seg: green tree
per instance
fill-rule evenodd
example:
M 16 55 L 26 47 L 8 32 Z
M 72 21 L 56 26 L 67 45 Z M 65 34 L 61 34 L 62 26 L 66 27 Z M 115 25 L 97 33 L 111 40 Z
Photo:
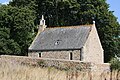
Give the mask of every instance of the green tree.
M 36 0 L 13 0 L 11 1 L 10 1 L 8 5 L 9 5 L 20 8 L 23 7 L 30 7 L 28 8 L 33 10 L 37 7 L 36 3 Z
M 16 42 L 12 39 L 10 39 L 10 29 L 8 28 L 0 28 L 0 54 L 3 54 L 1 55 L 5 54 L 14 55 L 12 54 L 17 55 L 18 55 L 22 52 L 21 51 L 19 44 L 16 43 L 18 42 Z
M 111 70 L 116 70 L 120 71 L 120 59 L 114 58 L 113 59 L 112 58 L 110 62 L 111 64 L 110 68 L 111 66 Z
M 10 6 L 2 5 L 4 6 L 0 6 L 0 28 L 4 28 L 2 29 L 6 28 L 9 29 L 10 33 L 9 31 L 9 35 L 8 39 L 15 41 L 19 46 L 19 47 L 21 51 L 22 52 L 18 54 L 20 55 L 26 55 L 27 53 L 28 46 L 30 45 L 33 35 L 35 26 L 34 23 L 34 18 L 35 20 L 34 13 L 34 12 L 28 8 L 27 7 L 23 8 L 19 8 Z M 13 45 L 12 43 L 11 45 Z M 13 54 L 15 54 L 14 52 Z

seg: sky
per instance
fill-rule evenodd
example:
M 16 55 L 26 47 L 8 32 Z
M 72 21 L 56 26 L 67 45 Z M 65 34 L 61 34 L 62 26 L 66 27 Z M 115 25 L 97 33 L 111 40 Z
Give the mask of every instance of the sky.
M 10 0 L 0 0 L 0 3 L 5 4 L 9 3 Z
M 118 16 L 118 21 L 120 24 L 120 0 L 107 0 L 107 3 L 111 5 L 108 5 L 111 7 L 109 9 L 112 11 L 114 11 L 113 15 L 114 14 L 117 18 Z
M 108 5 L 111 7 L 108 9 L 115 12 L 113 13 L 118 19 L 119 24 L 120 22 L 120 0 L 107 0 L 107 3 L 111 5 Z M 0 3 L 5 4 L 9 3 L 10 0 L 0 0 Z

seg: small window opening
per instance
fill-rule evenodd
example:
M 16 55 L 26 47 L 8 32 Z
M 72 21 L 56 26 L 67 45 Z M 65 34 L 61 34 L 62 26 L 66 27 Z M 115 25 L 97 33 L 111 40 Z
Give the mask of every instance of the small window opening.
M 61 40 L 57 40 L 55 43 L 55 45 L 59 45 Z
M 74 60 L 72 58 L 72 55 L 73 57 L 72 52 L 70 52 L 70 60 Z
M 80 51 L 80 61 L 84 60 L 83 59 L 83 48 L 81 48 Z
M 39 53 L 39 57 L 41 57 L 41 53 Z

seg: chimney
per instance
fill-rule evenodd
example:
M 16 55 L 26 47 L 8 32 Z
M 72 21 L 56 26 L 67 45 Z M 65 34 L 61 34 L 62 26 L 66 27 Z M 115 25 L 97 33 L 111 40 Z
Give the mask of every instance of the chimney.
M 38 30 L 39 31 L 41 32 L 44 31 L 45 27 L 46 28 L 44 17 L 42 14 L 42 20 L 41 18 Z

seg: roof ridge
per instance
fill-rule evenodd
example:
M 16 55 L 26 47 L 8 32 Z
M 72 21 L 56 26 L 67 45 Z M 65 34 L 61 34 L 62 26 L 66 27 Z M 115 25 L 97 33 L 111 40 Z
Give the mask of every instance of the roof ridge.
M 55 26 L 51 27 L 49 27 L 46 29 L 53 28 L 72 28 L 83 27 L 81 26 L 85 27 L 89 27 L 94 25 L 92 24 L 88 24 L 90 25 L 83 25 L 71 26 L 59 26 L 53 27 Z

